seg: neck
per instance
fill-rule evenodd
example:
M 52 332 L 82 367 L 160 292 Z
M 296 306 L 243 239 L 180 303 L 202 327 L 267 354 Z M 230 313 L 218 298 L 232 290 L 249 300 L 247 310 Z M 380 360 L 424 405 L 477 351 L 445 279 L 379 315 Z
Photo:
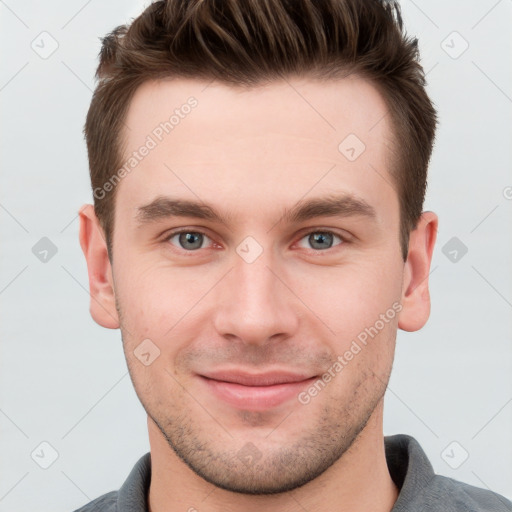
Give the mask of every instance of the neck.
M 363 430 L 347 452 L 334 464 L 314 480 L 292 491 L 280 494 L 254 496 L 230 492 L 208 483 L 193 472 L 172 450 L 156 425 L 148 418 L 152 473 L 148 501 L 150 512 L 208 512 L 235 511 L 258 512 L 264 508 L 266 512 L 294 512 L 330 510 L 341 512 L 359 512 L 371 510 L 375 512 L 390 512 L 398 496 L 398 490 L 392 480 L 386 463 L 382 425 L 383 402 L 381 401 Z

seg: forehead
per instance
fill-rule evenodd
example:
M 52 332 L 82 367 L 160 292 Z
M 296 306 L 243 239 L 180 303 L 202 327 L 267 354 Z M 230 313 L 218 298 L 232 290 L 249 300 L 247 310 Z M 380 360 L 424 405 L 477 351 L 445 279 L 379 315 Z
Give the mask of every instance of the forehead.
M 234 128 L 236 138 L 262 134 L 262 130 L 275 129 L 291 136 L 313 139 L 316 131 L 317 144 L 322 138 L 330 145 L 350 130 L 364 142 L 372 143 L 374 139 L 391 138 L 386 104 L 374 85 L 357 75 L 336 80 L 319 80 L 304 78 L 287 79 L 250 87 L 234 86 L 225 84 L 188 79 L 172 79 L 147 81 L 138 88 L 131 101 L 126 118 L 128 140 L 133 140 L 152 132 L 155 127 L 154 122 L 164 123 L 175 117 L 171 122 L 174 126 L 173 138 L 178 142 L 183 129 L 176 129 L 188 115 L 187 100 L 198 104 L 191 109 L 195 120 L 203 125 L 205 131 L 214 126 L 213 135 L 219 135 L 219 129 L 225 132 Z
M 385 102 L 374 86 L 365 80 L 354 76 L 337 80 L 322 81 L 302 78 L 283 80 L 260 86 L 245 88 L 187 79 L 162 80 L 146 82 L 137 90 L 131 102 L 126 118 L 124 163 L 127 171 L 116 194 L 133 207 L 148 202 L 158 194 L 180 195 L 195 200 L 205 195 L 221 204 L 228 200 L 232 209 L 247 210 L 270 205 L 273 201 L 294 203 L 310 192 L 330 192 L 334 188 L 373 200 L 377 209 L 380 203 L 397 201 L 389 171 L 392 140 L 390 121 Z

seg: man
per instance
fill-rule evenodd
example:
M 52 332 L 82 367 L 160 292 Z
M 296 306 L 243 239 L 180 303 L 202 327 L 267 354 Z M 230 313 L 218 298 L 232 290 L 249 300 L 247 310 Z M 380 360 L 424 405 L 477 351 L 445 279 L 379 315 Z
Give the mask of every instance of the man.
M 428 165 L 434 140 L 436 113 L 426 93 L 416 42 L 403 34 L 399 7 L 389 2 L 364 0 L 169 1 L 154 2 L 128 27 L 119 27 L 103 41 L 96 89 L 85 125 L 94 201 L 80 210 L 80 241 L 88 264 L 92 316 L 102 327 L 121 329 L 125 355 L 134 388 L 148 415 L 150 452 L 140 459 L 121 488 L 95 500 L 79 510 L 150 512 L 245 510 L 298 511 L 512 510 L 512 503 L 497 494 L 436 475 L 416 439 L 402 434 L 383 438 L 383 398 L 391 371 L 397 329 L 416 331 L 426 323 L 430 309 L 428 278 L 438 222 L 436 214 L 422 211 Z

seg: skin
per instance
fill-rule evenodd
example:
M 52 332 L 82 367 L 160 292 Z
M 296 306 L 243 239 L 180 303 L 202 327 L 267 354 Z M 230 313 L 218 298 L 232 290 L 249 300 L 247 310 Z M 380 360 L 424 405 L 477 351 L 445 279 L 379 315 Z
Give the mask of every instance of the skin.
M 80 242 L 88 264 L 92 318 L 103 327 L 121 330 L 127 363 L 135 390 L 147 413 L 153 475 L 148 500 L 151 512 L 186 510 L 215 511 L 293 511 L 312 510 L 390 511 L 399 494 L 386 465 L 383 438 L 383 398 L 393 361 L 397 329 L 416 331 L 426 323 L 430 312 L 428 277 L 438 222 L 436 214 L 424 212 L 410 238 L 407 262 L 402 261 L 399 239 L 399 201 L 389 171 L 392 154 L 392 131 L 384 100 L 372 85 L 354 76 L 331 82 L 297 78 L 248 89 L 184 79 L 147 82 L 136 91 L 127 115 L 126 156 L 139 147 L 156 127 L 192 95 L 199 103 L 117 186 L 112 265 L 109 261 L 104 236 L 91 204 L 80 210 Z M 262 411 L 251 411 L 229 405 L 212 394 L 196 374 L 229 366 L 254 373 L 275 369 L 322 375 L 366 327 L 372 326 L 395 303 L 402 309 L 306 406 L 294 399 Z M 295 223 L 282 220 L 283 211 L 302 200 L 334 193 L 359 197 L 374 209 L 376 216 L 324 216 Z M 139 226 L 137 210 L 161 195 L 207 202 L 231 219 L 227 223 L 189 217 L 170 217 Z M 367 148 L 353 163 L 337 150 L 339 143 L 352 132 Z M 248 235 L 254 238 L 264 251 L 253 263 L 246 262 L 235 250 Z M 194 249 L 169 232 L 177 227 L 206 233 L 200 249 Z M 146 367 L 133 352 L 147 338 L 161 351 L 158 357 Z M 320 250 L 308 236 L 319 231 L 335 233 Z M 254 444 L 260 457 L 249 465 L 238 456 Z

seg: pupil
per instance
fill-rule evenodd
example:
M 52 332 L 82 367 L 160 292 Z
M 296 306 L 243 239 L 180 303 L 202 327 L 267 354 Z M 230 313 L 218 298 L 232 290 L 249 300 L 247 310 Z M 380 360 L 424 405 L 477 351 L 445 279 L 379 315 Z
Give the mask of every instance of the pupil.
M 312 235 L 311 234 L 312 239 L 311 242 L 312 246 L 316 248 L 323 249 L 329 248 L 330 244 L 329 243 L 327 248 L 324 244 L 322 247 L 322 243 L 328 242 L 331 237 L 331 235 L 327 233 L 316 233 Z M 320 244 L 319 246 L 315 246 L 315 244 Z
M 189 248 L 196 249 L 201 247 L 201 240 L 200 238 L 202 235 L 198 233 L 182 233 L 180 236 L 180 244 L 183 246 L 187 244 L 189 244 L 189 246 L 184 248 Z M 191 243 L 193 247 L 190 246 Z

